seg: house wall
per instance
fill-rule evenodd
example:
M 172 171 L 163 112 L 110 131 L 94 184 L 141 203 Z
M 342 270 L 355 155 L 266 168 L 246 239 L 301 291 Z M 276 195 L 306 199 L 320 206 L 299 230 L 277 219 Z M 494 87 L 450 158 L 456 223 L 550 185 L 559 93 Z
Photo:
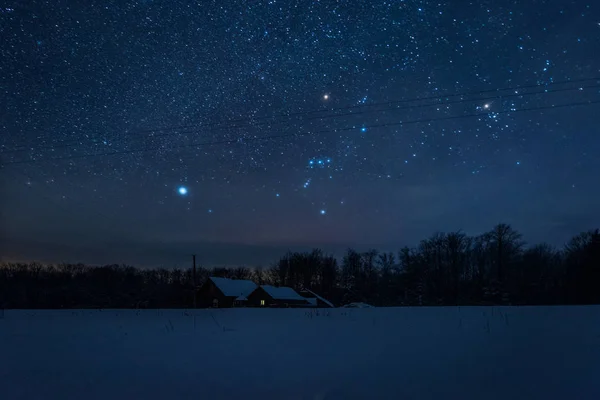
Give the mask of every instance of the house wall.
M 299 306 L 306 307 L 308 303 L 304 300 L 284 300 L 274 299 L 263 289 L 259 287 L 252 292 L 248 297 L 248 307 L 261 307 L 261 300 L 265 300 L 265 307 L 294 307 Z
M 292 307 L 311 307 L 312 305 L 306 301 L 304 300 L 280 300 L 280 302 L 282 306 Z
M 261 300 L 265 300 L 265 307 L 269 306 L 274 300 L 272 298 L 266 291 L 260 287 L 256 288 L 251 294 L 247 296 L 248 300 L 247 302 L 247 306 L 252 307 L 261 307 Z
M 322 308 L 330 308 L 332 307 L 328 304 L 324 302 L 318 298 L 316 298 L 317 300 L 317 307 Z
M 223 294 L 209 278 L 204 285 L 202 285 L 197 294 L 197 302 L 199 307 L 204 308 L 213 307 L 213 299 L 218 299 L 218 308 L 226 308 L 233 307 L 234 301 L 234 297 L 228 297 L 223 295 Z

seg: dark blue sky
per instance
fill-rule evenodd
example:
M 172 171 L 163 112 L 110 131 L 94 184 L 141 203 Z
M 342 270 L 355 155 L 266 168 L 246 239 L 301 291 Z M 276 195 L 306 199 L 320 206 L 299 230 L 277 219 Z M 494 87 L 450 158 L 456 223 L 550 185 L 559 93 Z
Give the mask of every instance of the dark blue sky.
M 574 234 L 600 225 L 600 157 L 599 106 L 600 96 L 600 6 L 591 1 L 311 1 L 144 1 L 7 1 L 0 8 L 0 163 L 2 258 L 128 263 L 143 265 L 183 265 L 194 251 L 204 264 L 264 263 L 277 258 L 284 250 L 319 246 L 336 253 L 347 246 L 393 250 L 416 243 L 434 232 L 459 230 L 478 235 L 500 222 L 511 223 L 530 242 L 548 241 L 559 246 Z

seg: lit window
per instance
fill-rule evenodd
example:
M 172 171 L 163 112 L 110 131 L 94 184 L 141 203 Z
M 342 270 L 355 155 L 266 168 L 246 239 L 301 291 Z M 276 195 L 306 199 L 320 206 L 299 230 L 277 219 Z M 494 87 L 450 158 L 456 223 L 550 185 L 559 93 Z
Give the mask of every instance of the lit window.
M 265 304 L 265 300 L 261 300 L 260 303 L 261 306 L 264 306 Z

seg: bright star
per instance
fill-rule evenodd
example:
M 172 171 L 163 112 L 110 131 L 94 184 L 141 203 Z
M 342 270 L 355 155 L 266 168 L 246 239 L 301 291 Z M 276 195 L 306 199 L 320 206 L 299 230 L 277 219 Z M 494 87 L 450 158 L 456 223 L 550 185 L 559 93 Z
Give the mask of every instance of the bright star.
M 484 104 L 483 108 L 485 109 L 489 109 L 490 108 L 490 104 L 489 103 L 485 103 L 487 104 Z
M 181 185 L 178 189 L 178 193 L 183 196 L 184 194 L 185 196 L 188 192 L 188 189 L 186 187 L 182 186 Z
M 361 133 L 362 131 L 363 133 L 367 131 L 367 128 L 366 127 L 362 127 L 361 129 Z
M 321 208 L 320 213 L 321 215 L 325 215 L 326 214 L 326 210 L 322 209 Z
M 323 100 L 328 100 L 329 99 L 329 95 L 328 94 L 324 94 L 323 96 Z

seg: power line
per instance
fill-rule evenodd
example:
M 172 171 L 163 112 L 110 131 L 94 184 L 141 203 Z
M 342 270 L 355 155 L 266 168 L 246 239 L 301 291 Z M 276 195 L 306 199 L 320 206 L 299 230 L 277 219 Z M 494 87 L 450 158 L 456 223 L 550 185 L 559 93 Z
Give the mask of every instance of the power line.
M 582 89 L 599 88 L 599 84 L 590 86 L 567 88 L 552 90 L 545 89 L 541 91 L 524 93 L 516 93 L 480 98 L 452 100 L 441 103 L 422 104 L 371 110 L 362 111 L 313 117 L 304 119 L 300 122 L 315 120 L 321 120 L 325 119 L 368 114 L 389 111 L 422 108 L 474 102 L 477 101 L 486 101 L 501 100 L 507 98 L 527 96 L 539 94 L 547 94 L 570 91 L 577 91 Z M 265 122 L 261 123 L 248 125 L 236 125 L 217 127 L 215 129 L 234 129 L 270 125 L 272 122 Z M 198 132 L 197 130 L 169 133 L 157 135 L 153 135 L 152 138 Z M 275 123 L 287 123 L 290 121 L 280 121 Z M 357 106 L 351 108 L 359 108 Z
M 356 130 L 356 127 L 348 127 L 344 128 L 323 130 L 312 132 L 273 135 L 249 138 L 226 139 L 217 141 L 202 142 L 176 146 L 171 147 L 170 149 L 193 148 L 208 146 L 242 144 L 250 142 L 274 140 L 284 138 L 295 138 L 307 136 L 312 136 L 329 133 L 338 133 L 348 131 Z M 2 164 L 4 166 L 22 164 L 30 164 L 44 162 L 69 160 L 86 158 L 112 156 L 146 152 L 150 151 L 161 150 L 162 146 L 101 153 L 60 157 L 39 160 L 33 159 L 9 162 Z M 369 125 L 369 129 L 375 129 L 396 126 L 400 126 L 423 123 L 471 118 L 489 115 L 491 113 L 476 113 L 472 114 L 421 119 Z M 600 100 L 570 103 L 548 106 L 543 106 L 513 110 L 503 110 L 494 112 L 495 115 L 533 111 L 539 111 L 571 107 L 575 107 L 600 104 Z
M 407 99 L 367 104 L 362 104 L 335 108 L 327 109 L 317 109 L 305 111 L 301 111 L 292 113 L 281 113 L 268 116 L 256 117 L 248 117 L 226 121 L 226 123 L 233 123 L 251 120 L 276 119 L 274 118 L 308 115 L 323 112 L 330 112 L 341 111 L 366 107 L 374 107 L 395 104 L 410 103 L 420 101 L 442 99 L 450 97 L 468 96 L 502 91 L 515 90 L 522 90 L 540 87 L 546 87 L 552 85 L 558 85 L 570 83 L 579 83 L 591 81 L 600 81 L 600 77 L 594 78 L 585 78 L 574 80 L 567 80 L 541 84 L 536 84 L 524 85 L 516 87 L 510 87 L 490 89 L 479 91 L 436 96 L 418 97 Z M 136 131 L 136 133 L 144 133 L 167 130 L 193 128 L 197 128 L 199 124 L 185 125 L 172 127 L 151 129 Z M 201 125 L 206 127 L 217 126 L 224 122 Z
M 248 117 L 216 123 L 185 125 L 171 127 L 141 130 L 130 133 L 130 137 L 145 134 L 152 138 L 163 137 L 197 132 L 197 129 L 211 127 L 218 129 L 230 129 L 249 128 L 278 123 L 286 123 L 290 121 L 258 122 L 262 120 L 303 116 L 325 112 L 333 112 L 370 107 L 388 106 L 395 104 L 408 104 L 421 101 L 436 100 L 442 101 L 447 98 L 474 96 L 497 92 L 510 91 L 518 91 L 536 88 L 595 81 L 599 83 L 600 77 L 574 80 L 569 80 L 540 84 L 535 84 L 491 89 L 480 91 L 414 98 L 410 99 L 399 100 L 326 109 L 311 110 L 292 113 L 282 113 L 260 117 Z M 580 88 L 565 88 L 528 93 L 512 93 L 485 98 L 471 99 L 462 99 L 450 101 L 401 107 L 396 107 L 380 110 L 371 110 L 341 114 L 333 114 L 322 116 L 316 116 L 304 120 L 312 120 L 364 114 L 393 110 L 428 107 L 472 101 L 482 101 L 524 96 L 565 91 L 577 90 Z M 41 150 L 70 147 L 81 143 L 80 139 L 67 142 L 59 142 L 59 145 L 37 148 L 33 150 Z M 31 150 L 31 145 L 21 144 L 12 149 L 0 152 L 0 154 L 15 152 L 23 152 Z M 225 125 L 238 122 L 251 122 L 245 125 Z M 195 128 L 191 131 L 173 132 L 190 128 Z M 18 147 L 28 147 L 29 149 L 18 149 Z M 156 132 L 168 132 L 159 134 L 153 134 Z
M 319 119 L 320 120 L 328 118 L 336 118 L 348 116 L 352 116 L 391 111 L 439 106 L 443 106 L 481 101 L 490 101 L 501 100 L 509 98 L 529 96 L 540 94 L 550 94 L 571 91 L 578 91 L 586 89 L 600 88 L 600 84 L 587 86 L 564 88 L 552 90 L 546 89 L 535 92 L 520 93 L 518 88 L 513 88 L 514 93 L 488 97 L 472 99 L 460 99 L 439 103 L 412 105 L 354 112 L 321 116 L 308 118 L 301 122 Z M 58 145 L 31 148 L 29 149 L 13 149 L 0 152 L 0 155 L 5 154 L 33 151 L 55 150 L 61 148 L 69 148 L 82 144 L 80 140 L 69 143 L 65 143 Z M 166 133 L 151 136 L 152 139 L 192 133 L 199 133 L 198 130 Z M 250 127 L 257 127 L 262 125 L 266 125 L 266 123 L 241 126 L 243 125 L 233 126 L 223 126 L 214 128 L 211 132 L 220 129 L 234 129 Z M 275 124 L 289 122 L 287 121 L 274 122 Z M 96 142 L 90 145 L 96 145 Z

